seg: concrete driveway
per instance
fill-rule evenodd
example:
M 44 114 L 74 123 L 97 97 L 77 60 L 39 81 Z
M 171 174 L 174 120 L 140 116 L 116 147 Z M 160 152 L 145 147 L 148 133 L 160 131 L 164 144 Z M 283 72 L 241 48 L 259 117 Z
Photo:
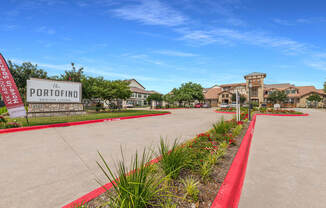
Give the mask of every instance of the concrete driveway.
M 308 117 L 284 117 L 258 116 L 250 152 L 246 176 L 243 188 L 239 208 L 246 208 L 321 208 L 326 207 L 326 112 L 314 110 L 303 110 L 311 115 Z
M 218 121 L 223 115 L 227 120 L 233 116 L 214 113 L 213 109 L 184 109 L 182 110 L 171 110 L 172 114 L 168 115 L 94 124 L 20 132 L 0 135 L 0 163 L 1 167 L 0 176 L 0 207 L 16 208 L 20 207 L 29 208 L 60 207 L 72 201 L 98 187 L 95 178 L 101 178 L 102 174 L 96 164 L 98 158 L 97 151 L 101 152 L 111 165 L 114 161 L 120 158 L 120 147 L 122 147 L 127 158 L 137 150 L 142 151 L 143 147 L 157 146 L 161 136 L 172 141 L 177 137 L 182 140 L 191 138 L 201 132 L 208 130 L 214 122 Z

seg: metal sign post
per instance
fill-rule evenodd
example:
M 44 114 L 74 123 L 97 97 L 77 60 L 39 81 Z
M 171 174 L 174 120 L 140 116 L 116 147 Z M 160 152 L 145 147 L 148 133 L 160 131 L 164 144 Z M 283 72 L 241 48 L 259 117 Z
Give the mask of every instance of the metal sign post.
M 240 97 L 238 91 L 236 91 L 236 119 L 238 123 L 241 119 L 240 118 L 240 112 L 241 114 L 240 109 Z

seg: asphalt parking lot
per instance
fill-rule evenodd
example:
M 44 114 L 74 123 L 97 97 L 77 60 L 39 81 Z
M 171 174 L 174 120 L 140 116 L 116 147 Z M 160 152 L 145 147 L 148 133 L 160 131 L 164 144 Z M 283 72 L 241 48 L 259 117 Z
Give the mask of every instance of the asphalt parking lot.
M 171 110 L 172 114 L 168 115 L 92 124 L 68 127 L 46 129 L 5 134 L 0 135 L 0 162 L 1 166 L 0 177 L 0 207 L 16 208 L 21 207 L 29 208 L 60 207 L 91 191 L 99 186 L 94 179 L 103 177 L 95 162 L 99 159 L 97 151 L 101 152 L 111 165 L 120 157 L 120 147 L 124 150 L 126 159 L 137 150 L 141 151 L 146 147 L 156 148 L 161 137 L 172 141 L 176 138 L 183 140 L 190 139 L 197 134 L 207 130 L 223 116 L 228 120 L 232 115 L 215 113 L 213 109 L 181 109 L 179 110 Z

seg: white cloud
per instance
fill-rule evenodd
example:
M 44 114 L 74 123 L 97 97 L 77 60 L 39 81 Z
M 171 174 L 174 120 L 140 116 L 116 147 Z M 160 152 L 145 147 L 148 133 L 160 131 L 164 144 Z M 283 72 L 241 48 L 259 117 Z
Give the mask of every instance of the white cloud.
M 232 17 L 227 19 L 226 18 L 226 23 L 234 26 L 246 26 L 247 24 L 246 22 L 238 18 Z
M 154 77 L 138 75 L 129 73 L 123 73 L 111 71 L 114 70 L 110 67 L 108 67 L 102 66 L 101 68 L 97 68 L 89 67 L 86 65 L 75 64 L 76 68 L 83 67 L 84 67 L 85 74 L 86 73 L 91 73 L 96 75 L 105 77 L 109 79 L 127 79 L 134 78 L 138 80 L 145 81 L 161 81 L 172 82 L 172 80 L 168 79 L 162 79 Z M 44 68 L 48 70 L 54 70 L 57 72 L 54 74 L 58 75 L 58 73 L 62 73 L 66 70 L 70 70 L 72 65 L 68 64 L 53 64 L 45 63 L 34 61 L 28 61 L 29 62 L 33 64 L 37 64 L 40 68 Z M 13 63 L 20 64 L 27 61 L 21 60 L 22 59 L 10 59 Z M 173 82 L 175 81 L 174 79 Z
M 70 69 L 71 64 L 65 64 L 61 65 L 57 64 L 51 64 L 39 62 L 29 61 L 18 59 L 14 59 L 16 58 L 10 60 L 12 61 L 12 62 L 17 64 L 21 64 L 25 62 L 31 62 L 32 64 L 36 64 L 41 68 L 43 67 L 48 69 L 52 69 L 60 71 L 64 71 L 68 69 Z
M 186 30 L 180 31 L 184 36 L 180 39 L 192 41 L 197 41 L 200 43 L 209 44 L 214 43 L 227 44 L 231 44 L 242 43 L 264 47 L 279 48 L 284 52 L 291 55 L 301 53 L 307 49 L 307 45 L 287 38 L 272 36 L 265 33 L 254 31 L 250 31 L 242 32 L 237 30 L 224 28 L 218 28 L 210 30 L 194 30 L 196 31 Z
M 177 29 L 176 31 L 184 35 L 180 38 L 178 39 L 183 40 L 189 41 L 192 43 L 200 45 L 206 45 L 214 43 L 216 43 L 224 45 L 231 45 L 231 42 L 224 38 L 219 37 L 215 35 L 212 31 L 198 30 L 190 30 L 187 28 L 183 28 L 181 29 Z
M 51 35 L 55 34 L 56 32 L 54 29 L 46 27 L 47 26 L 42 26 L 38 28 L 37 27 L 36 31 L 41 33 L 45 33 Z
M 140 2 L 134 5 L 123 6 L 120 8 L 112 10 L 115 15 L 124 19 L 129 20 L 133 20 L 149 25 L 153 25 L 176 26 L 181 25 L 186 22 L 187 18 L 177 11 L 167 5 L 163 3 L 158 0 L 141 0 Z
M 169 56 L 187 57 L 192 57 L 197 56 L 196 54 L 183 52 L 170 50 L 158 50 L 160 51 L 155 51 L 155 53 L 156 53 Z
M 286 26 L 290 26 L 295 25 L 287 20 L 275 18 L 276 19 L 273 19 L 274 22 L 278 24 Z
M 7 24 L 3 25 L 0 25 L 0 30 L 8 32 L 8 31 L 12 31 L 17 29 L 19 27 L 17 25 L 11 24 Z
M 157 65 L 166 65 L 165 63 L 159 60 L 152 59 L 151 57 L 146 54 L 132 54 L 126 53 L 128 54 L 123 54 L 120 56 L 125 57 L 131 58 L 137 60 L 142 60 L 140 61 L 144 62 Z
M 314 54 L 308 59 L 304 61 L 305 64 L 310 67 L 320 70 L 326 71 L 326 53 L 316 53 Z

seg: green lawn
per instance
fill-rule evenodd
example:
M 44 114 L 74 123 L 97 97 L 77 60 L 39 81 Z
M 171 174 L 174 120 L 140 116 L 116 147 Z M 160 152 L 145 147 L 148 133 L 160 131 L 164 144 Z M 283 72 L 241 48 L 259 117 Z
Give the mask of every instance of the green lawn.
M 90 113 L 83 115 L 70 116 L 48 117 L 41 117 L 29 118 L 30 127 L 31 126 L 42 125 L 53 124 L 70 122 L 79 121 L 92 120 L 101 119 L 112 118 L 123 117 L 141 115 L 154 114 L 167 113 L 167 111 L 160 111 L 154 110 L 156 111 L 144 110 L 122 110 L 118 112 L 108 112 L 94 113 Z M 8 122 L 11 122 L 15 120 L 24 126 L 28 126 L 28 125 L 25 118 L 20 118 L 18 119 L 8 119 Z

